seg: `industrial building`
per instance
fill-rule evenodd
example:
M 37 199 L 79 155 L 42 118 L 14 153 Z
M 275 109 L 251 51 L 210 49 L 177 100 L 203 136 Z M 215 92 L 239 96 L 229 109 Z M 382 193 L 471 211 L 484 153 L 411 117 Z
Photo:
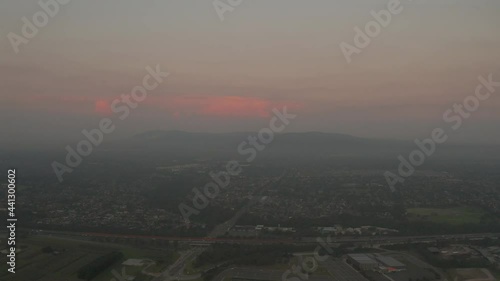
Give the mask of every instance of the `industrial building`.
M 378 262 L 367 255 L 365 254 L 348 254 L 347 257 L 348 257 L 347 261 L 355 267 L 361 270 L 374 270 L 378 269 Z
M 406 269 L 406 265 L 397 260 L 392 257 L 389 256 L 375 255 L 375 259 L 381 263 L 384 266 L 388 268 L 396 269 L 397 270 L 401 270 Z

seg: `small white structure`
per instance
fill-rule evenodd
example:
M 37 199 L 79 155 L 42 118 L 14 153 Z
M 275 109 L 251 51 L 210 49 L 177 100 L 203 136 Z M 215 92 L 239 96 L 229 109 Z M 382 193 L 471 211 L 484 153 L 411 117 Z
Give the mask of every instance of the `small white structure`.
M 144 265 L 144 261 L 141 259 L 129 259 L 125 261 L 122 264 L 122 265 L 127 266 L 142 266 Z

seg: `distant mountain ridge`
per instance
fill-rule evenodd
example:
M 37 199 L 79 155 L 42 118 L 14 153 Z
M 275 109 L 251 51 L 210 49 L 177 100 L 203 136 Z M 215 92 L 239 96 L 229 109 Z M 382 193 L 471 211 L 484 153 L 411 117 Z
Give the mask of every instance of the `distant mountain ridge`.
M 309 157 L 317 158 L 340 157 L 396 158 L 400 155 L 407 155 L 417 148 L 413 141 L 405 141 L 363 138 L 346 134 L 319 132 L 291 132 L 275 134 L 273 141 L 266 145 L 266 149 L 260 153 L 267 157 L 290 157 L 294 158 Z M 238 147 L 244 142 L 248 142 L 249 136 L 257 136 L 258 132 L 205 133 L 201 132 L 191 132 L 176 130 L 169 131 L 165 130 L 153 130 L 137 134 L 129 138 L 106 145 L 110 149 L 145 151 L 157 151 L 179 155 L 187 155 L 205 157 L 223 157 L 238 154 Z M 464 155 L 469 157 L 483 155 L 488 157 L 492 155 L 499 156 L 498 147 L 471 146 L 447 144 L 445 143 L 437 148 L 438 154 L 444 154 L 452 157 Z
M 256 132 L 239 132 L 217 133 L 191 132 L 184 131 L 180 130 L 153 130 L 133 135 L 132 138 L 152 138 L 171 137 L 175 137 L 186 136 L 184 137 L 193 136 L 225 136 L 256 135 Z M 280 133 L 276 135 L 289 136 L 311 136 L 324 137 L 334 137 L 348 139 L 365 139 L 346 134 L 332 133 L 312 131 L 310 132 L 296 132 Z
M 208 156 L 225 156 L 238 154 L 238 148 L 246 141 L 245 147 L 251 147 L 247 140 L 251 136 L 258 137 L 258 132 L 205 133 L 180 131 L 176 130 L 172 131 L 153 130 L 137 134 L 129 138 L 104 145 L 106 149 L 116 150 L 153 151 L 159 151 L 177 154 Z M 266 148 L 262 153 L 269 157 L 276 157 L 311 156 L 316 157 L 332 155 L 356 155 L 370 153 L 377 153 L 388 148 L 393 148 L 395 143 L 399 143 L 399 147 L 405 144 L 400 142 L 377 140 L 357 137 L 345 134 L 314 132 L 290 132 L 275 134 L 272 142 L 265 144 Z

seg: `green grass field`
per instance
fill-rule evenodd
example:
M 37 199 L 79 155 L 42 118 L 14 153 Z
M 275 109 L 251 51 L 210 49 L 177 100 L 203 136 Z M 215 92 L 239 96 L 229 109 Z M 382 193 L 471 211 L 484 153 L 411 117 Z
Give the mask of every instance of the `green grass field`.
M 93 279 L 93 281 L 107 281 L 111 280 L 113 276 L 111 271 L 113 269 L 120 273 L 123 267 L 121 264 L 124 260 L 132 258 L 139 259 L 149 259 L 155 261 L 161 261 L 147 269 L 148 272 L 159 272 L 173 262 L 178 258 L 178 254 L 166 256 L 164 251 L 144 248 L 140 248 L 124 245 L 64 239 L 49 237 L 35 236 L 23 240 L 21 247 L 22 251 L 17 255 L 16 274 L 6 275 L 6 265 L 0 265 L 2 272 L 0 275 L 0 280 L 29 280 L 52 281 L 82 281 L 77 276 L 77 271 L 82 267 L 97 258 L 112 251 L 119 251 L 123 253 L 125 257 Z M 137 280 L 150 280 L 151 277 L 140 274 L 142 267 L 127 267 L 126 271 L 128 275 L 138 276 Z M 42 253 L 41 249 L 48 246 L 60 252 L 56 255 L 49 253 Z
M 413 208 L 407 210 L 410 220 L 419 221 L 428 221 L 438 223 L 444 223 L 454 225 L 468 224 L 472 224 L 479 223 L 482 216 L 487 213 L 481 209 L 470 207 L 457 207 L 455 208 L 445 208 L 441 209 L 437 208 Z

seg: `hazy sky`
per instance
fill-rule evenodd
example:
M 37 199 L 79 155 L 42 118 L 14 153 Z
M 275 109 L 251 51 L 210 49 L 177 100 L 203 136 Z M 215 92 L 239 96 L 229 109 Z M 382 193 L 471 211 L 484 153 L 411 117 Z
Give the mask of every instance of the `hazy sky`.
M 344 133 L 367 137 L 409 139 L 428 136 L 432 129 L 443 125 L 442 114 L 455 103 L 474 93 L 478 76 L 492 74 L 500 82 L 500 0 L 412 0 L 401 0 L 403 11 L 392 20 L 360 55 L 354 55 L 351 64 L 347 63 L 339 47 L 342 41 L 353 44 L 354 26 L 362 27 L 373 18 L 369 11 L 385 9 L 388 0 L 246 0 L 232 11 L 224 14 L 225 19 L 221 22 L 210 0 L 74 0 L 65 6 L 26 44 L 19 46 L 20 52 L 15 54 L 7 36 L 11 32 L 21 35 L 22 17 L 32 18 L 40 8 L 37 1 L 4 0 L 0 4 L 0 96 L 0 143 L 47 143 L 57 139 L 79 138 L 82 129 L 95 129 L 102 116 L 109 116 L 108 105 L 116 98 L 142 83 L 146 66 L 161 65 L 162 69 L 171 73 L 170 77 L 156 89 L 123 121 L 111 115 L 118 130 L 109 138 L 118 138 L 153 129 L 217 132 L 257 130 L 267 125 L 271 108 L 286 105 L 299 116 L 288 129 L 292 131 L 319 131 Z M 454 140 L 500 143 L 500 88 L 460 129 Z

